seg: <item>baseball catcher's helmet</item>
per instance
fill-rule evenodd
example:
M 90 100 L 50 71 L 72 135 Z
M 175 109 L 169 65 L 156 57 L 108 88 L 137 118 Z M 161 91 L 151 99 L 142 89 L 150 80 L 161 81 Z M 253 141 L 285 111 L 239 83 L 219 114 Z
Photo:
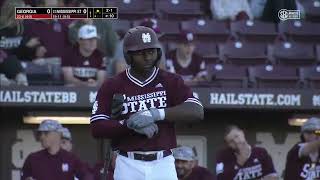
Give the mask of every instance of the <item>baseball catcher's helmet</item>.
M 158 54 L 156 66 L 158 64 L 162 54 L 161 47 L 161 46 L 158 40 L 156 33 L 150 28 L 142 26 L 138 26 L 128 30 L 124 37 L 123 47 L 123 51 L 125 59 L 128 65 L 130 65 L 132 60 L 131 59 L 130 55 L 128 53 L 131 51 L 137 51 L 145 49 L 156 48 Z

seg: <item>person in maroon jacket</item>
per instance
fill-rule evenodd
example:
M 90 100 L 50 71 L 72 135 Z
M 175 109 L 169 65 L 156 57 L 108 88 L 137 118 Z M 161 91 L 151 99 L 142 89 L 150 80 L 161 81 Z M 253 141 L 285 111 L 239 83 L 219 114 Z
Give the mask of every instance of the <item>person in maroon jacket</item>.
M 186 86 L 180 76 L 162 70 L 157 67 L 161 56 L 161 48 L 156 33 L 149 27 L 138 26 L 129 30 L 124 37 L 124 56 L 130 67 L 123 72 L 110 79 L 105 81 L 99 90 L 95 101 L 93 105 L 90 123 L 92 134 L 95 138 L 110 138 L 112 149 L 118 151 L 115 165 L 114 180 L 137 180 L 143 179 L 176 180 L 177 178 L 174 162 L 171 149 L 176 147 L 176 135 L 173 121 L 188 121 L 201 120 L 203 117 L 203 107 L 200 101 L 194 97 L 190 88 Z M 112 113 L 113 109 L 119 109 L 112 107 L 113 98 L 118 95 L 123 99 L 123 103 L 119 103 L 121 114 L 118 118 L 113 118 Z
M 244 133 L 240 128 L 234 125 L 231 125 L 226 128 L 224 139 L 228 147 L 224 149 L 217 153 L 216 162 L 216 175 L 218 180 L 254 180 L 258 179 L 271 180 L 275 180 L 279 178 L 274 168 L 273 164 L 272 159 L 268 153 L 264 148 L 252 146 L 248 144 L 245 138 Z
M 79 29 L 78 36 L 78 45 L 70 50 L 70 51 L 66 53 L 62 60 L 62 66 L 65 82 L 66 85 L 73 86 L 100 86 L 103 82 L 105 78 L 106 74 L 106 70 L 104 58 L 101 52 L 97 48 L 97 44 L 98 36 L 96 27 L 92 25 L 84 25 Z
M 192 148 L 187 146 L 180 146 L 182 147 L 175 148 L 173 151 L 173 155 L 175 159 L 175 163 L 177 174 L 179 180 L 214 180 L 215 178 L 213 174 L 207 169 L 206 168 L 195 165 L 195 156 L 194 152 Z
M 75 176 L 85 180 L 92 180 L 93 178 L 88 169 L 76 156 L 69 152 L 65 150 L 61 149 L 61 137 L 62 135 L 61 130 L 62 126 L 57 121 L 53 120 L 44 120 L 39 126 L 38 130 L 40 138 L 41 144 L 44 149 L 30 154 L 25 161 L 22 170 L 22 180 L 73 180 Z
M 182 31 L 179 36 L 178 44 L 176 49 L 169 51 L 166 57 L 166 66 L 168 71 L 174 73 L 181 75 L 184 80 L 186 84 L 192 84 L 203 81 L 205 80 L 206 72 L 206 65 L 204 60 L 199 55 L 194 52 L 195 48 L 196 48 L 194 42 L 194 37 L 193 33 L 186 31 Z
M 320 179 L 320 160 L 319 156 L 320 152 L 320 138 L 319 134 L 320 128 L 320 118 L 312 117 L 305 122 L 301 128 L 301 141 L 293 146 L 288 153 L 284 175 L 284 180 L 307 180 Z

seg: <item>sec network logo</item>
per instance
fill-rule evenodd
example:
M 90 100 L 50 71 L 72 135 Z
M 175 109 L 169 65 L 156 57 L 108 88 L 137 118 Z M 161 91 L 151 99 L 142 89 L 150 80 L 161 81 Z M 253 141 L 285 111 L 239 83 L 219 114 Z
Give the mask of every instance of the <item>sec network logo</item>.
M 283 21 L 290 19 L 300 19 L 300 10 L 293 10 L 281 9 L 280 11 L 279 9 L 278 15 L 279 19 Z

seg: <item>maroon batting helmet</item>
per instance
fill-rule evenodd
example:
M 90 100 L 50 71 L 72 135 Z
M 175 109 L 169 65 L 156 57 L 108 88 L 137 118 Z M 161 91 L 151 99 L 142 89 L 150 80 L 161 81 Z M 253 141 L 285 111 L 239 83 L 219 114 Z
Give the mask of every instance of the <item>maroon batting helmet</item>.
M 130 65 L 131 63 L 131 58 L 129 54 L 127 54 L 131 51 L 137 51 L 141 50 L 154 48 L 157 49 L 158 56 L 157 58 L 157 65 L 162 55 L 161 46 L 157 36 L 155 32 L 150 28 L 142 26 L 138 26 L 128 30 L 124 37 L 123 47 L 123 51 L 126 62 Z

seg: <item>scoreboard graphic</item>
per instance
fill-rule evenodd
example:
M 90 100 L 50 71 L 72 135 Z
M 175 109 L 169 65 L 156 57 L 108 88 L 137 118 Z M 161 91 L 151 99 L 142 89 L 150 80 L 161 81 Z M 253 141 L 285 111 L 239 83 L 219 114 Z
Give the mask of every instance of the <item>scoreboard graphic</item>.
M 86 18 L 93 19 L 117 19 L 118 17 L 118 8 L 116 7 L 32 7 L 28 8 L 24 7 L 16 7 L 15 10 L 15 18 L 18 19 L 88 19 Z

